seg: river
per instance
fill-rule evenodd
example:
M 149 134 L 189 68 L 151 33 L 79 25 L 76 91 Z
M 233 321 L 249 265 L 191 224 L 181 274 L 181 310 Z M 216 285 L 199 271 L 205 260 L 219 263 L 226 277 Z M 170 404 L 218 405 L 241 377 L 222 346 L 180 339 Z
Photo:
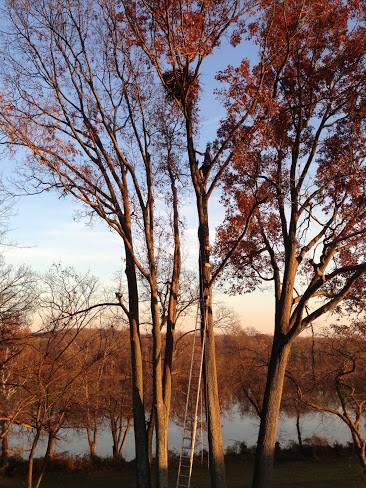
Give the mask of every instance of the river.
M 330 414 L 311 413 L 301 416 L 301 430 L 303 439 L 316 435 L 327 439 L 330 444 L 336 442 L 344 444 L 351 441 L 351 437 L 348 428 L 339 418 Z M 235 443 L 244 441 L 249 446 L 255 445 L 257 438 L 259 422 L 257 417 L 249 415 L 241 415 L 238 410 L 234 407 L 229 415 L 225 415 L 222 419 L 223 439 L 225 448 Z M 63 452 L 73 455 L 82 455 L 88 453 L 88 445 L 85 432 L 71 429 L 63 429 L 59 434 L 59 439 L 57 443 L 57 452 Z M 279 424 L 278 439 L 282 447 L 297 439 L 295 419 L 282 413 Z M 107 428 L 102 426 L 99 432 L 97 442 L 97 454 L 102 457 L 112 456 L 112 441 L 111 436 Z M 26 456 L 29 445 L 29 440 L 27 435 L 14 432 L 10 438 L 10 447 L 16 448 L 22 456 Z M 169 434 L 170 450 L 179 451 L 181 435 L 181 427 L 172 421 Z M 127 438 L 123 454 L 126 460 L 131 460 L 134 456 L 134 443 L 132 427 Z M 36 455 L 43 455 L 45 447 L 44 439 L 40 444 Z M 200 450 L 202 444 L 199 436 L 197 443 Z M 206 440 L 203 445 L 207 448 Z

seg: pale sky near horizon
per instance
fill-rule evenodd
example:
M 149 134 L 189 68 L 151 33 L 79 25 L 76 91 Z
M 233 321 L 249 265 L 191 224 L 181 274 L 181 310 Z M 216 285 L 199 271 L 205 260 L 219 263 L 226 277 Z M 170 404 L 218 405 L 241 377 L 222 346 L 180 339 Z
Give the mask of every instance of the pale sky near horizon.
M 86 225 L 85 221 L 75 221 L 75 215 L 80 207 L 75 201 L 68 197 L 61 199 L 53 192 L 34 196 L 19 197 L 14 208 L 15 214 L 10 220 L 9 240 L 16 242 L 20 247 L 5 249 L 5 256 L 8 262 L 16 265 L 27 264 L 37 271 L 44 272 L 53 264 L 60 262 L 66 266 L 73 266 L 79 273 L 89 271 L 107 284 L 112 281 L 117 272 L 121 270 L 122 246 L 120 238 L 109 230 L 103 222 L 94 223 L 92 227 Z M 216 54 L 207 60 L 202 75 L 203 94 L 201 103 L 202 139 L 207 140 L 213 137 L 219 120 L 223 111 L 213 92 L 218 85 L 214 78 L 215 72 L 224 69 L 227 64 L 237 65 L 244 56 L 250 57 L 252 63 L 255 58 L 255 51 L 252 46 L 233 49 L 226 44 L 217 50 Z M 219 292 L 215 294 L 218 300 L 233 309 L 244 327 L 253 327 L 264 332 L 273 332 L 273 293 L 269 290 L 233 297 L 224 296 Z M 187 223 L 184 240 L 184 253 L 188 262 L 197 263 L 197 224 L 193 194 L 184 204 L 184 213 Z M 213 228 L 220 222 L 224 212 L 220 206 L 218 196 L 211 201 L 210 215 Z M 5 177 L 11 176 L 16 165 L 14 161 L 2 158 L 2 172 Z

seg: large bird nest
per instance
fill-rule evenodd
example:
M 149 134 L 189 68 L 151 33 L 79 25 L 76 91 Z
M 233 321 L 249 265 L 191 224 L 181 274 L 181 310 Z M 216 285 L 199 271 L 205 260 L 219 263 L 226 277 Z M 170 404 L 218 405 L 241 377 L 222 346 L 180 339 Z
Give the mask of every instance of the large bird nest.
M 176 69 L 167 71 L 163 74 L 163 79 L 166 92 L 168 99 L 172 100 L 176 100 L 180 102 L 188 101 L 191 104 L 196 100 L 198 91 L 198 81 L 194 74 L 185 70 L 179 69 Z

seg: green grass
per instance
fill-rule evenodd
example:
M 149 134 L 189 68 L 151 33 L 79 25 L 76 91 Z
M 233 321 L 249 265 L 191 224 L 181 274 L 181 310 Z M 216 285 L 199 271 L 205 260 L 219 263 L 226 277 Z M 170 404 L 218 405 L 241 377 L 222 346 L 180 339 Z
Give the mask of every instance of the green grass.
M 285 462 L 275 466 L 275 472 L 273 488 L 359 488 L 361 480 L 361 470 L 356 460 L 339 459 L 329 461 L 315 462 Z M 126 468 L 122 470 L 99 471 L 88 473 L 52 473 L 47 476 L 42 484 L 43 488 L 131 488 L 135 487 L 133 468 Z M 228 488 L 249 488 L 252 469 L 252 465 L 234 463 L 227 466 Z M 209 488 L 209 479 L 207 470 L 200 467 L 195 467 L 191 488 Z M 21 488 L 25 486 L 23 480 L 19 478 L 13 479 L 0 479 L 0 488 Z M 171 472 L 170 486 L 175 488 L 175 472 Z

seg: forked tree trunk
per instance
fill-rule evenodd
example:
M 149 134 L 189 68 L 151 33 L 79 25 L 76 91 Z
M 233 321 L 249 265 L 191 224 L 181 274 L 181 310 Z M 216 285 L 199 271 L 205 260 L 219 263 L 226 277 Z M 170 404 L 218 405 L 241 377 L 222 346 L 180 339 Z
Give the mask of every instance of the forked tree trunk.
M 95 439 L 89 441 L 89 447 L 91 461 L 92 460 L 96 458 L 96 450 L 97 444 Z
M 365 442 L 360 435 L 360 431 L 356 428 L 351 428 L 351 435 L 353 440 L 353 444 L 355 451 L 360 463 L 362 470 L 362 479 L 360 487 L 366 488 L 366 447 Z M 356 427 L 353 424 L 352 427 Z M 350 427 L 350 424 L 347 425 Z
M 209 453 L 209 464 L 211 483 L 211 488 L 226 488 L 226 481 L 224 455 L 221 427 L 220 410 L 217 380 L 216 360 L 213 319 L 212 312 L 212 276 L 210 258 L 210 243 L 208 209 L 208 202 L 209 196 L 206 191 L 206 181 L 198 167 L 193 139 L 192 115 L 189 108 L 186 115 L 186 124 L 187 146 L 192 182 L 195 189 L 196 199 L 196 205 L 199 224 L 198 232 L 200 269 L 200 296 L 202 327 L 206 327 L 205 364 L 205 382 L 207 386 L 207 413 Z
M 200 252 L 200 300 L 201 306 L 202 328 L 206 327 L 205 358 L 205 380 L 207 387 L 207 401 L 209 456 L 209 464 L 212 488 L 226 488 L 226 481 L 224 455 L 222 437 L 219 397 L 218 390 L 215 346 L 213 316 L 212 311 L 212 293 L 209 232 L 207 200 L 203 197 L 199 209 L 199 228 L 198 232 Z
M 87 431 L 87 437 L 89 449 L 89 453 L 91 461 L 96 458 L 96 450 L 97 446 L 96 437 L 96 429 L 93 429 L 93 431 L 90 431 L 88 426 Z
M 37 430 L 35 434 L 28 457 L 27 470 L 27 488 L 33 488 L 33 473 L 34 457 L 36 448 L 40 437 L 41 431 L 42 430 L 38 429 Z
M 127 424 L 123 433 L 122 439 L 118 447 L 118 454 L 120 459 L 122 458 L 123 452 L 124 447 L 127 439 L 127 436 L 131 426 L 131 418 L 129 418 L 127 422 Z
M 38 475 L 37 480 L 35 484 L 35 488 L 40 488 L 43 479 L 45 474 L 48 463 L 52 458 L 54 455 L 55 442 L 56 438 L 54 433 L 53 432 L 49 432 L 46 452 L 42 463 L 41 469 Z
M 117 422 L 111 420 L 111 431 L 113 443 L 112 447 L 113 457 L 115 461 L 121 460 L 124 446 L 126 441 L 127 437 L 131 424 L 131 420 L 132 419 L 128 418 L 126 426 L 122 434 L 122 424 L 117 428 Z
M 254 475 L 252 488 L 270 488 L 272 484 L 273 467 L 275 447 L 280 409 L 284 383 L 286 369 L 291 347 L 290 343 L 284 344 L 278 336 L 274 338 L 268 372 L 267 379 L 262 408 L 261 420 L 256 453 Z

